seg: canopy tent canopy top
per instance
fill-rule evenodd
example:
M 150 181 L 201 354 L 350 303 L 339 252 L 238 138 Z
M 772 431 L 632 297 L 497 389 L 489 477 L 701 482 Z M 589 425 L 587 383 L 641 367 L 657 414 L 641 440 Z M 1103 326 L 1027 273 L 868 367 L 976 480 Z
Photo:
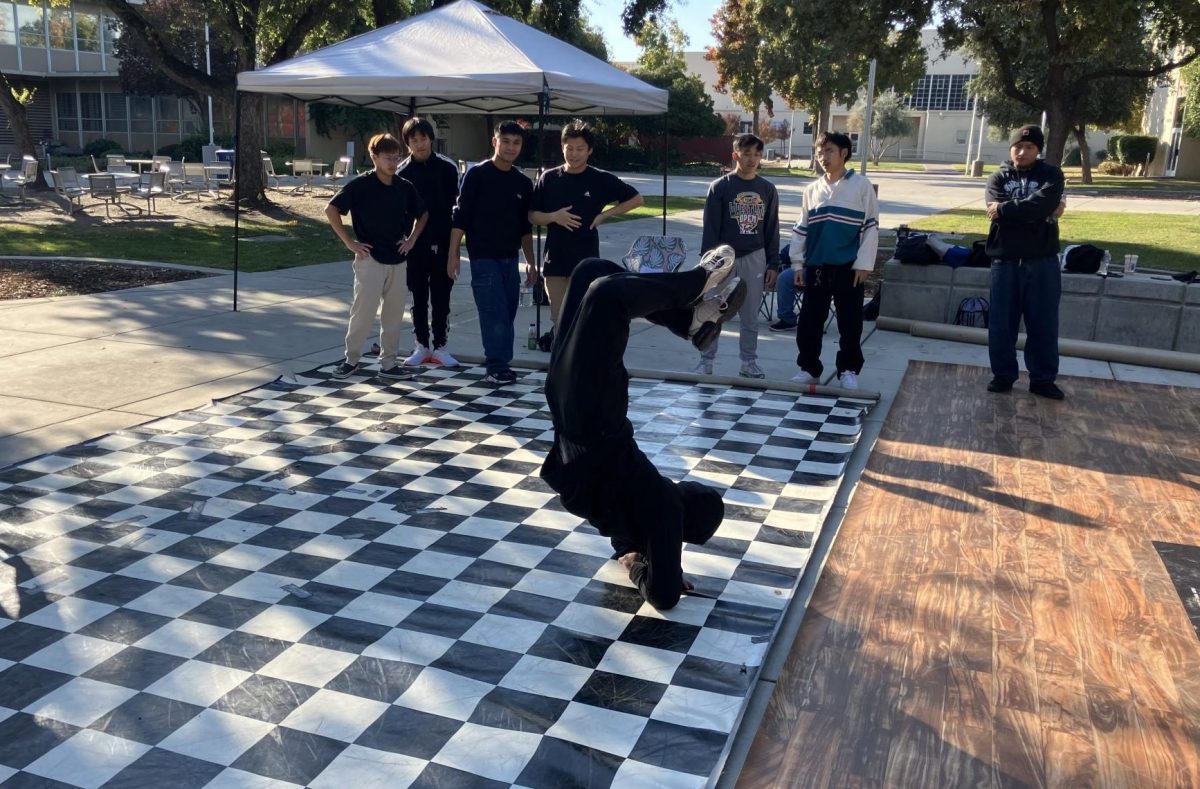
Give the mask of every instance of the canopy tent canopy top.
M 668 93 L 547 34 L 494 11 L 474 0 L 460 1 L 260 70 L 238 74 L 238 91 L 281 95 L 307 102 L 317 101 L 405 113 L 537 114 L 539 110 L 565 114 L 661 114 L 667 111 Z

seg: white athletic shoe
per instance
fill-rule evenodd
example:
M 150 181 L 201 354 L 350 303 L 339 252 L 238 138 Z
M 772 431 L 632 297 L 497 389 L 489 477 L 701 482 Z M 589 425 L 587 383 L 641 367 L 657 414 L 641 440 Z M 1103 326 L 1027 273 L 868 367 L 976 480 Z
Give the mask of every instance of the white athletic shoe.
M 790 379 L 792 383 L 805 384 L 813 384 L 818 383 L 818 379 L 802 369 L 797 374 Z
M 414 352 L 404 360 L 404 366 L 418 366 L 425 362 L 430 356 L 430 352 L 427 347 L 417 342 Z
M 754 379 L 761 379 L 765 378 L 765 373 L 755 361 L 742 362 L 739 372 L 739 376 Z
M 846 390 L 858 390 L 858 382 L 856 373 L 849 371 L 843 371 L 839 377 L 840 387 Z
M 713 375 L 713 366 L 712 361 L 702 358 L 699 362 L 693 369 L 691 372 L 698 375 Z
M 458 360 L 447 351 L 443 345 L 435 348 L 428 358 L 445 368 L 457 367 L 459 364 Z

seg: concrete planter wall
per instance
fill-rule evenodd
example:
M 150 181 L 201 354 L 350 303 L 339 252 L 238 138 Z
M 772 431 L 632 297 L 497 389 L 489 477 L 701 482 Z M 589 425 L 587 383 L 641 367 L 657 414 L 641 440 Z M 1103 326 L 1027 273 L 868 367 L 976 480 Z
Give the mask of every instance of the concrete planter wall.
M 1154 279 L 1149 273 L 1139 273 L 1119 279 L 1108 279 L 1092 275 L 1064 273 L 1060 317 L 1060 336 L 1066 338 L 1195 353 L 1200 352 L 1200 284 L 1185 285 L 1173 280 Z M 900 319 L 953 323 L 962 299 L 973 296 L 988 297 L 991 272 L 987 269 L 904 265 L 892 260 L 885 263 L 880 314 Z

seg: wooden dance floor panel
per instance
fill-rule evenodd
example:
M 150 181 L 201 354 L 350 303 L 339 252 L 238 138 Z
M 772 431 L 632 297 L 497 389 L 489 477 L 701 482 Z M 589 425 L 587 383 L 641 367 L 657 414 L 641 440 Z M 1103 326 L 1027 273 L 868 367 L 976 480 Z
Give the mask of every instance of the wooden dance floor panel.
M 1059 403 L 1033 397 L 1022 387 L 1008 395 L 987 394 L 985 369 L 916 362 L 910 366 L 864 474 L 741 774 L 740 787 L 1128 787 L 1134 789 L 1200 786 L 1200 635 L 1188 617 L 1200 576 L 1200 390 L 1102 380 L 1066 380 L 1067 401 Z
M 364 375 L 334 381 L 326 368 L 0 470 L 0 786 L 7 787 L 428 788 L 704 787 L 716 773 L 860 433 L 865 401 L 776 391 L 638 379 L 630 383 L 630 415 L 640 445 L 665 476 L 708 483 L 722 492 L 727 514 L 716 536 L 703 546 L 686 546 L 682 567 L 696 589 L 666 613 L 646 606 L 597 530 L 566 512 L 538 473 L 553 436 L 540 372 L 501 388 L 487 385 L 481 368 L 427 371 L 417 380 L 389 386 Z

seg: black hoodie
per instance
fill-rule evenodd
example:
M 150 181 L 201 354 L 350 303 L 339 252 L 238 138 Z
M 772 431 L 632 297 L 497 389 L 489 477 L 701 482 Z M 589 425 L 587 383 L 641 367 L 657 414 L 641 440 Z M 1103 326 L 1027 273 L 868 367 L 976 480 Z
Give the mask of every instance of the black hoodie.
M 1058 224 L 1053 214 L 1063 199 L 1064 179 L 1061 169 L 1039 158 L 1029 170 L 1019 170 L 1010 162 L 1006 162 L 989 179 L 986 191 L 986 203 L 999 202 L 999 216 L 991 222 L 986 247 L 988 257 L 1009 260 L 1050 257 L 1059 254 Z

